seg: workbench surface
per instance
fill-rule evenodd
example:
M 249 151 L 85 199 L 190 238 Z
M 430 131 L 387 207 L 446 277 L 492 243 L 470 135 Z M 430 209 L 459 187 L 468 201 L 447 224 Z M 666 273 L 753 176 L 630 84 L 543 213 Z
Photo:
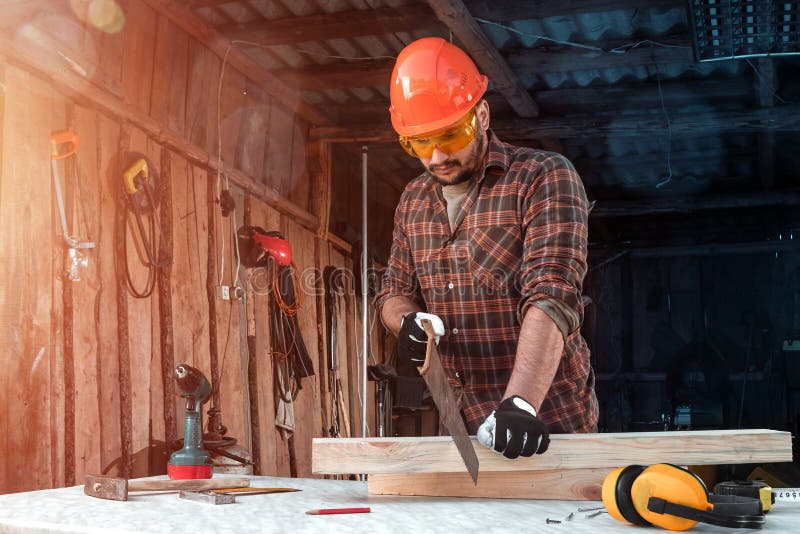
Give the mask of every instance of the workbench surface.
M 598 507 L 597 502 L 381 496 L 368 495 L 365 482 L 264 477 L 252 477 L 251 486 L 299 488 L 300 492 L 236 497 L 236 504 L 210 505 L 180 499 L 176 493 L 132 493 L 128 502 L 96 499 L 83 494 L 83 486 L 4 495 L 0 495 L 0 532 L 51 533 L 141 532 L 154 533 L 173 533 L 324 532 L 328 534 L 348 532 L 361 533 L 408 532 L 486 533 L 591 532 L 657 532 L 657 530 L 626 526 L 603 513 L 588 520 L 585 512 L 577 512 L 578 507 Z M 800 528 L 800 508 L 773 508 L 762 531 L 775 532 L 798 532 Z M 311 509 L 371 506 L 371 513 L 365 514 L 311 516 L 304 513 Z M 698 524 L 691 530 L 698 532 L 720 532 L 733 530 Z M 561 520 L 561 524 L 546 524 L 546 518 Z M 574 513 L 572 521 L 564 521 L 570 512 Z

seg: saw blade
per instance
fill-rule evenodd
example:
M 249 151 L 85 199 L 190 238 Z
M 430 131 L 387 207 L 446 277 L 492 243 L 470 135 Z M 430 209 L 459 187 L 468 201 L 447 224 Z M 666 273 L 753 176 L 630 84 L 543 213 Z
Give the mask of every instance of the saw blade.
M 475 485 L 477 484 L 479 462 L 472 443 L 467 431 L 454 395 L 438 354 L 433 328 L 429 320 L 423 319 L 422 323 L 428 338 L 425 364 L 418 369 L 423 378 L 437 407 L 441 420 L 451 435 L 465 465 Z

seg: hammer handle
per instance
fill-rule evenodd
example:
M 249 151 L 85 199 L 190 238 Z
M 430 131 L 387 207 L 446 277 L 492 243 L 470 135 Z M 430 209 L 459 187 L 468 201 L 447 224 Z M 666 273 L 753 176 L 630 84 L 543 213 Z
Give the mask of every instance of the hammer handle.
M 128 480 L 128 491 L 171 491 L 182 490 L 201 491 L 228 488 L 241 488 L 250 486 L 250 482 L 249 478 L 226 477 L 222 478 L 180 480 Z

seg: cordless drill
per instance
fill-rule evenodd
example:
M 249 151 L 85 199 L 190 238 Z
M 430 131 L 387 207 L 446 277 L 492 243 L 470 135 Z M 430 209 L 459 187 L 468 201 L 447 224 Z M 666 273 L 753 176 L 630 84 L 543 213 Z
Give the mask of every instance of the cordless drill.
M 176 367 L 175 371 L 177 384 L 181 391 L 181 396 L 186 398 L 185 421 L 185 431 L 183 448 L 175 452 L 171 456 L 167 466 L 167 472 L 170 479 L 207 479 L 212 477 L 212 463 L 210 453 L 203 449 L 202 442 L 202 405 L 209 399 L 211 392 L 211 385 L 204 375 L 198 369 L 182 363 Z

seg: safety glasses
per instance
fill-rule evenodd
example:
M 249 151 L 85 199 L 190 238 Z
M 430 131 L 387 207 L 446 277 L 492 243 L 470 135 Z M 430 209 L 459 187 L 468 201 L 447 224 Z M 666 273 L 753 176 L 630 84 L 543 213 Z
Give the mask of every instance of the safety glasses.
M 474 140 L 477 128 L 477 120 L 474 106 L 459 123 L 455 125 L 423 137 L 415 137 L 399 136 L 399 141 L 401 145 L 409 155 L 419 158 L 430 158 L 435 148 L 443 152 L 451 154 L 465 147 Z

